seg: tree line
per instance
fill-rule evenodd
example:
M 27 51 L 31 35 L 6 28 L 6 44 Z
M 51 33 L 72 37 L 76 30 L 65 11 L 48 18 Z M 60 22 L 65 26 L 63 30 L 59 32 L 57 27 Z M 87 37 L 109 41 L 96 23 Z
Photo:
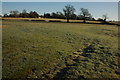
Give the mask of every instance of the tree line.
M 38 18 L 39 16 L 39 14 L 35 11 L 30 11 L 29 13 L 25 10 L 24 9 L 21 13 L 17 10 L 13 10 L 15 11 L 10 11 L 10 14 L 4 14 L 4 17 L 14 17 L 19 18 L 17 17 L 28 18 Z
M 45 18 L 53 18 L 62 19 L 66 19 L 69 24 L 69 20 L 71 19 L 76 20 L 83 20 L 84 24 L 86 21 L 87 20 L 91 20 L 95 21 L 95 20 L 90 13 L 88 9 L 82 8 L 80 8 L 80 14 L 79 15 L 75 14 L 76 8 L 75 10 L 74 6 L 70 5 L 66 5 L 63 9 L 63 12 L 56 12 L 48 13 L 44 13 L 44 15 L 41 15 L 36 12 L 37 11 L 32 11 L 28 12 L 25 10 L 24 9 L 21 13 L 17 10 L 12 11 L 11 10 L 9 14 L 4 14 L 3 18 L 4 17 L 14 17 L 19 18 L 17 17 L 26 18 L 40 18 L 38 17 Z M 103 19 L 101 18 L 98 19 L 98 21 L 104 21 L 105 22 L 107 18 L 107 17 L 106 13 L 104 16 L 103 14 Z

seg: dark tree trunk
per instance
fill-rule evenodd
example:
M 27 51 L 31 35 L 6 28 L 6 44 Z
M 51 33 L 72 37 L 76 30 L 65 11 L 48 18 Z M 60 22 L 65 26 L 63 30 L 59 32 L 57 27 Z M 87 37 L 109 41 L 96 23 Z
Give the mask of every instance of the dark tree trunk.
M 85 16 L 83 22 L 86 23 L 86 19 Z
M 69 23 L 69 19 L 67 19 L 67 23 Z

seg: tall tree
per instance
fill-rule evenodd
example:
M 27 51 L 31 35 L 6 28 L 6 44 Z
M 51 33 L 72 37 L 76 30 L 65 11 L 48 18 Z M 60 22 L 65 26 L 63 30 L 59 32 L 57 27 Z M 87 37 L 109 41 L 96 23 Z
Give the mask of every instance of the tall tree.
M 69 23 L 69 20 L 74 13 L 75 12 L 75 8 L 71 5 L 69 5 L 65 6 L 65 8 L 63 10 L 65 16 L 67 20 L 67 23 Z
M 83 8 L 79 9 L 81 10 L 81 13 L 80 13 L 83 19 L 84 24 L 85 23 L 87 18 L 90 17 L 91 17 L 91 15 L 88 10 L 88 9 Z

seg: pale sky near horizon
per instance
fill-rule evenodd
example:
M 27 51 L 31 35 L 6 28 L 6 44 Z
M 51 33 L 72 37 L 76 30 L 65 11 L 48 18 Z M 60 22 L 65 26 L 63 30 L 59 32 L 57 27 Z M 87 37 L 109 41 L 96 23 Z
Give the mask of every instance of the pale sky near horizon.
M 14 0 L 0 0 L 3 2 L 119 2 L 119 0 L 16 0 L 18 1 Z
M 103 13 L 104 14 L 107 14 L 109 18 L 109 20 L 118 20 L 118 2 L 2 2 L 2 13 L 5 14 L 3 13 L 8 13 L 12 10 L 17 10 L 21 12 L 24 8 L 25 9 L 29 12 L 30 11 L 36 11 L 40 14 L 43 14 L 48 12 L 49 13 L 53 12 L 60 11 L 62 12 L 62 8 L 63 9 L 65 5 L 69 4 L 74 6 L 76 10 L 76 14 L 79 14 L 80 12 L 80 8 L 87 8 L 92 15 L 93 17 L 98 18 L 102 18 Z

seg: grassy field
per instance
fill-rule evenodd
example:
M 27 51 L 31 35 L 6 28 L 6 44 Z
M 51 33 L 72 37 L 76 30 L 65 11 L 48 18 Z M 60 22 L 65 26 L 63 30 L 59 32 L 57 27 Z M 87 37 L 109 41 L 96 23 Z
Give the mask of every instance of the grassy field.
M 41 22 L 29 21 L 25 21 L 19 20 L 21 21 L 9 20 L 3 20 L 2 32 L 3 38 L 2 46 L 3 48 L 3 78 L 9 78 L 11 79 L 16 78 L 22 80 L 32 78 L 43 79 L 47 80 L 48 79 L 59 79 L 63 80 L 61 78 L 67 79 L 71 79 L 76 78 L 76 79 L 93 78 L 119 78 L 120 74 L 118 70 L 118 58 L 119 54 L 118 49 L 118 26 L 112 25 L 102 25 L 94 24 L 72 23 L 49 23 Z

